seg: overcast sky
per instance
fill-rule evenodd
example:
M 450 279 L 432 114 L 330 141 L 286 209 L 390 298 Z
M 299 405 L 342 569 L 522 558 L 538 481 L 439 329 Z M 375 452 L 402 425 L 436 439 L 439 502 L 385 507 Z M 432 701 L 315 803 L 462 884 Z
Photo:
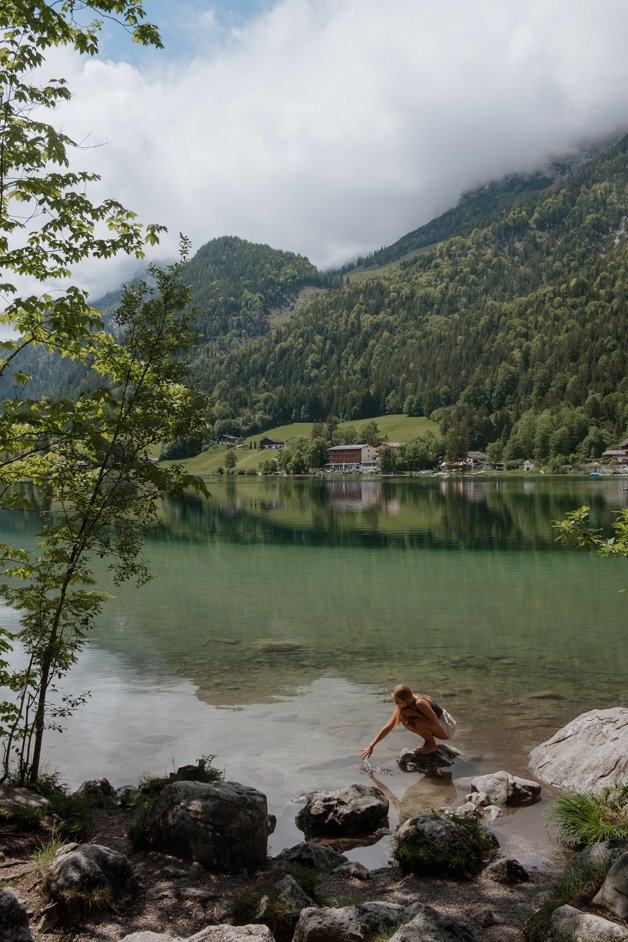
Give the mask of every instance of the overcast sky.
M 195 249 L 216 235 L 231 234 L 305 254 L 320 267 L 335 265 L 388 244 L 456 203 L 462 191 L 509 172 L 531 169 L 593 137 L 628 130 L 628 2 L 622 0 L 286 0 L 146 0 L 148 17 L 162 25 L 165 51 L 138 51 L 120 29 L 107 28 L 102 55 L 94 60 L 57 53 L 49 63 L 50 75 L 66 74 L 75 97 L 58 115 L 66 131 L 87 145 L 74 162 L 103 174 L 102 195 L 118 197 L 145 220 L 165 223 L 171 232 L 161 247 L 161 256 L 173 256 L 179 230 L 191 237 Z M 82 282 L 96 294 L 117 284 L 129 271 L 111 264 L 81 269 Z

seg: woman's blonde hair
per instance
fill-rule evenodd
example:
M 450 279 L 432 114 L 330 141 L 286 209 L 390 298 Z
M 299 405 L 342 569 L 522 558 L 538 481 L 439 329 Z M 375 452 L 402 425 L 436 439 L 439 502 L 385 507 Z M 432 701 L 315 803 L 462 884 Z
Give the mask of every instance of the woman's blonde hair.
M 406 684 L 399 684 L 394 687 L 392 691 L 392 695 L 395 699 L 398 698 L 403 701 L 411 701 L 414 703 L 417 697 L 431 701 L 432 699 L 429 695 L 414 693 L 410 687 Z M 395 725 L 401 725 L 401 707 L 399 703 L 396 703 L 396 710 Z

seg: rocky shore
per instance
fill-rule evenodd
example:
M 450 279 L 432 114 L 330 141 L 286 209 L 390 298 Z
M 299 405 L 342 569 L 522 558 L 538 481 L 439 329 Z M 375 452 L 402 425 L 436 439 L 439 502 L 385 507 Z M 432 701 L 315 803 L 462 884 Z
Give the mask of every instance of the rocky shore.
M 377 786 L 360 784 L 334 792 L 312 792 L 296 818 L 306 840 L 274 857 L 267 856 L 267 839 L 274 825 L 264 796 L 254 788 L 222 781 L 198 764 L 138 789 L 115 792 L 105 780 L 86 783 L 80 790 L 92 813 L 81 843 L 55 841 L 44 799 L 18 789 L 1 789 L 0 806 L 3 818 L 0 907 L 0 942 L 149 942 L 254 939 L 279 942 L 346 942 L 392 939 L 396 942 L 453 942 L 570 939 L 586 942 L 628 941 L 628 840 L 609 840 L 575 856 L 566 869 L 564 854 L 550 867 L 525 869 L 516 859 L 502 856 L 489 826 L 498 815 L 540 800 L 543 781 L 566 788 L 598 788 L 612 781 L 628 784 L 628 709 L 587 712 L 531 753 L 530 768 L 538 780 L 518 778 L 503 770 L 475 779 L 464 803 L 403 821 L 395 833 L 394 857 L 389 866 L 372 870 L 350 861 L 335 848 L 387 828 L 388 798 Z M 399 764 L 416 763 L 418 772 L 433 774 L 455 761 L 455 750 L 443 746 L 436 756 L 421 760 L 407 750 L 399 756 Z M 548 891 L 566 874 L 588 886 L 569 903 L 548 904 Z

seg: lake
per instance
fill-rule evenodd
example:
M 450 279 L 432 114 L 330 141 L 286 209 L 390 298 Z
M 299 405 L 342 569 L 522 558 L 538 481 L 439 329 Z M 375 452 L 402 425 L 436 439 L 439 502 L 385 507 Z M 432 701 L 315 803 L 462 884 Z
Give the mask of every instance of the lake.
M 86 778 L 105 776 L 118 786 L 210 754 L 227 777 L 263 790 L 279 823 L 270 843 L 272 853 L 303 838 L 293 825 L 299 797 L 306 791 L 369 781 L 358 754 L 392 713 L 389 691 L 399 681 L 432 695 L 458 719 L 456 746 L 463 751 L 450 776 L 433 779 L 398 772 L 394 758 L 402 746 L 420 744 L 408 731 L 397 730 L 377 746 L 371 763 L 394 773 L 375 775 L 393 797 L 393 819 L 462 798 L 473 775 L 504 769 L 525 776 L 528 751 L 582 711 L 627 704 L 628 646 L 626 642 L 628 567 L 626 560 L 600 558 L 556 545 L 551 523 L 582 504 L 589 504 L 594 525 L 608 527 L 616 510 L 628 504 L 626 478 L 501 478 L 441 479 L 425 476 L 398 480 L 364 476 L 314 479 L 236 478 L 209 482 L 210 498 L 164 503 L 161 522 L 147 538 L 146 553 L 154 578 L 146 587 L 117 589 L 66 684 L 75 692 L 90 689 L 91 697 L 69 722 L 64 735 L 48 735 L 45 760 L 75 786 Z M 547 801 L 501 820 L 494 828 L 506 852 L 515 849 L 523 863 L 548 857 Z M 31 542 L 34 523 L 23 514 L 5 513 L 0 519 L 0 541 Z M 372 865 L 386 861 L 388 838 L 373 847 L 354 850 L 348 856 Z M 5 612 L 5 623 L 16 625 L 13 613 Z

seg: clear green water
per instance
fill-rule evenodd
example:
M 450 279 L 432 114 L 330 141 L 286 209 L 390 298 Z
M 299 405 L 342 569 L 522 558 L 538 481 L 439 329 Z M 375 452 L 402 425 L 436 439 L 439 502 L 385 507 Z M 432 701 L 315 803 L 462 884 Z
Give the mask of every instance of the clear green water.
M 628 564 L 556 547 L 551 522 L 584 502 L 591 505 L 594 522 L 606 527 L 614 511 L 628 502 L 626 479 L 440 480 L 421 478 L 401 481 L 343 478 L 323 481 L 240 479 L 210 484 L 212 499 L 165 505 L 162 522 L 146 543 L 154 580 L 141 590 L 124 586 L 107 608 L 69 681 L 73 690 L 91 689 L 91 699 L 72 719 L 65 735 L 48 739 L 48 764 L 64 769 L 72 783 L 104 774 L 116 784 L 136 780 L 144 771 L 158 772 L 210 752 L 229 777 L 262 789 L 279 821 L 272 850 L 301 839 L 293 824 L 296 798 L 305 791 L 368 780 L 357 755 L 391 713 L 388 691 L 400 681 L 436 696 L 458 719 L 457 745 L 463 752 L 451 778 L 433 781 L 397 773 L 380 779 L 403 804 L 401 814 L 445 803 L 465 793 L 471 776 L 503 768 L 525 776 L 528 751 L 581 711 L 626 704 L 628 685 L 627 611 Z M 520 857 L 541 858 L 547 845 L 543 809 L 522 810 L 498 826 L 504 847 L 515 841 Z M 396 731 L 378 746 L 372 761 L 390 770 L 401 746 L 420 744 L 410 733 Z M 5 515 L 0 539 L 13 540 L 19 527 L 27 538 L 33 522 Z M 385 854 L 385 844 L 353 854 L 372 864 Z

